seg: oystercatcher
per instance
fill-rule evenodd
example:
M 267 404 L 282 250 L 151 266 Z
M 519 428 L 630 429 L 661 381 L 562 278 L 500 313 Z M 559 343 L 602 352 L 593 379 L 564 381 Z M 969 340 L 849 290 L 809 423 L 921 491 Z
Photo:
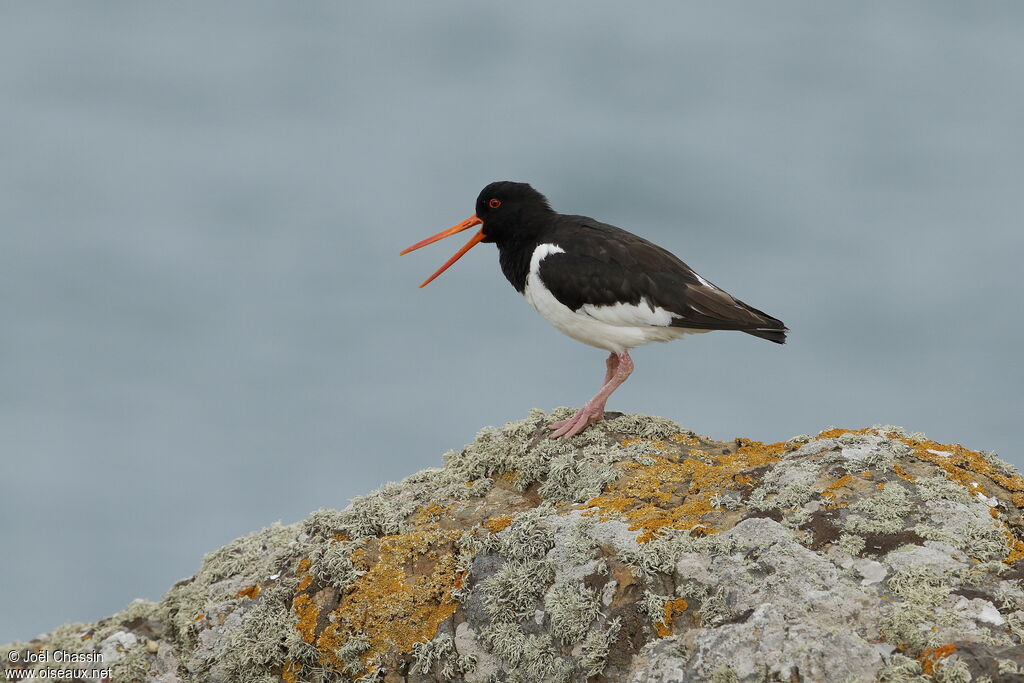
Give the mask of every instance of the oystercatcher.
M 488 184 L 477 197 L 475 214 L 458 224 L 403 250 L 401 255 L 478 225 L 483 226 L 465 245 L 421 285 L 422 289 L 479 242 L 497 244 L 502 272 L 517 291 L 559 331 L 579 341 L 609 352 L 602 389 L 570 418 L 553 423 L 551 438 L 570 437 L 603 418 L 608 396 L 625 381 L 635 367 L 628 350 L 653 341 L 666 342 L 686 334 L 735 329 L 779 344 L 785 343 L 787 329 L 781 321 L 744 303 L 706 280 L 670 252 L 632 233 L 584 216 L 555 213 L 545 197 L 528 184 L 504 181 Z

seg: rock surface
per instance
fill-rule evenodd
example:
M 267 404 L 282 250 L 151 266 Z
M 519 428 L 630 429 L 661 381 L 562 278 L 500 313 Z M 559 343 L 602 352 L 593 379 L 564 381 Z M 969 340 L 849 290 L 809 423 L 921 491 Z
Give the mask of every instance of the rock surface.
M 425 470 L 359 499 L 341 511 L 321 509 L 299 523 L 256 531 L 208 555 L 197 574 L 175 585 L 159 603 L 136 601 L 119 614 L 94 624 L 68 624 L 32 641 L 2 647 L 18 652 L 18 662 L 4 661 L 8 671 L 77 667 L 82 680 L 177 682 L 348 681 L 662 681 L 1024 681 L 1024 518 L 1024 479 L 995 455 L 932 442 L 898 428 L 834 429 L 780 443 L 711 441 L 660 418 L 628 415 L 609 420 L 566 442 L 545 439 L 545 423 L 569 413 L 562 408 L 550 416 L 535 410 L 523 421 L 481 431 L 472 445 L 444 455 L 445 467 Z

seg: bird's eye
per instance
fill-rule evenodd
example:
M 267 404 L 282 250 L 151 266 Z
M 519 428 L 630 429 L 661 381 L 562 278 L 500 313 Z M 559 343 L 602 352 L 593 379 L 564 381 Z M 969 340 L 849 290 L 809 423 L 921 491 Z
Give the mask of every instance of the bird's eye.
M 490 208 L 495 209 L 499 208 L 501 206 L 501 202 L 498 198 L 493 198 L 489 200 L 488 204 Z

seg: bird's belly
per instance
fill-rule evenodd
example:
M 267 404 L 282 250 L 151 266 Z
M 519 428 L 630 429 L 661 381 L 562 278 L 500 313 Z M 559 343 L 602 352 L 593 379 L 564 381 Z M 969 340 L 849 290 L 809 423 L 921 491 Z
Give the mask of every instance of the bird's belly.
M 663 309 L 653 309 L 643 301 L 638 304 L 617 304 L 613 306 L 598 306 L 586 305 L 575 311 L 562 304 L 544 285 L 538 275 L 531 273 L 528 277 L 524 293 L 526 300 L 559 331 L 583 343 L 616 353 L 655 341 L 666 342 L 686 334 L 708 331 L 670 327 L 672 315 Z

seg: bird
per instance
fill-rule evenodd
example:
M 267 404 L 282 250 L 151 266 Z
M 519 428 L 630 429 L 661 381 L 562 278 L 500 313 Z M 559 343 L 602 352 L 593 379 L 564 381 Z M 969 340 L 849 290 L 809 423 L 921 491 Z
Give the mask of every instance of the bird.
M 478 243 L 494 243 L 498 249 L 501 271 L 518 293 L 559 331 L 580 342 L 608 352 L 602 389 L 571 417 L 550 424 L 550 438 L 570 438 L 603 419 L 607 399 L 632 373 L 634 366 L 629 350 L 651 342 L 667 342 L 686 335 L 721 330 L 736 330 L 783 345 L 788 328 L 780 320 L 741 301 L 701 276 L 671 252 L 624 229 L 584 216 L 561 214 L 552 209 L 546 197 L 525 182 L 499 181 L 488 184 L 477 197 L 474 214 L 454 226 L 402 250 L 402 255 L 476 226 L 481 227 L 465 245 L 419 286 L 424 288 Z

